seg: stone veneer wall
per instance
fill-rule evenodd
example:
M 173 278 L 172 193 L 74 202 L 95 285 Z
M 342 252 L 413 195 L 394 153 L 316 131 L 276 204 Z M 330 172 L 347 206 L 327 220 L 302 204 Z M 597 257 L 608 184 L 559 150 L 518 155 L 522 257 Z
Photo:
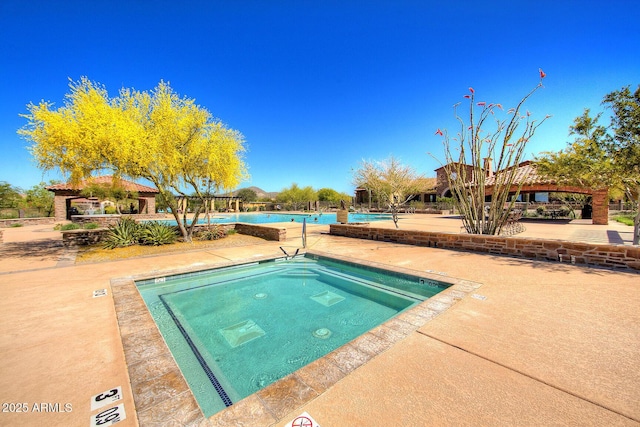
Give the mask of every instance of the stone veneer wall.
M 282 241 L 286 240 L 286 228 L 280 228 L 270 227 L 262 225 L 241 223 L 235 223 L 235 229 L 238 233 L 257 237 L 272 241 Z
M 88 230 L 82 229 L 62 231 L 62 237 L 64 247 L 82 246 L 91 245 L 99 243 L 108 230 L 109 229 L 104 228 L 92 229 Z
M 11 227 L 15 224 L 28 225 L 37 225 L 52 224 L 56 221 L 54 217 L 38 217 L 36 218 L 24 218 L 8 219 L 4 219 L 0 220 L 0 227 Z
M 3 230 L 0 230 L 0 244 L 4 243 L 3 242 Z
M 238 233 L 257 237 L 273 241 L 282 241 L 286 240 L 286 228 L 277 228 L 260 225 L 239 223 L 234 224 L 224 224 L 218 225 L 226 230 L 235 229 Z M 101 241 L 102 237 L 109 230 L 106 228 L 88 230 L 82 229 L 62 231 L 63 245 L 66 247 L 88 245 L 95 244 Z
M 234 228 L 236 232 L 240 234 L 248 235 L 257 237 L 272 241 L 282 241 L 286 240 L 286 228 L 276 228 L 263 225 L 240 223 L 231 223 L 227 224 L 214 224 L 214 225 L 227 231 Z M 207 227 L 207 224 L 197 224 L 195 228 Z
M 343 224 L 330 224 L 330 235 L 406 244 L 476 252 L 518 257 L 531 259 L 614 268 L 620 268 L 631 269 L 640 271 L 640 247 L 620 245 L 594 244 L 564 241 L 482 235 L 459 234 L 409 230 L 373 228 L 368 226 Z

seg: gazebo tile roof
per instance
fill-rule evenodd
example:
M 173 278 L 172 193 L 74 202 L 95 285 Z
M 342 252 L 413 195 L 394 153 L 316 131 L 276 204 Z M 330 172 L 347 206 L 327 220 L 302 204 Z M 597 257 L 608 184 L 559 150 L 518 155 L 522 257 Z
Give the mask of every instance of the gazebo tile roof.
M 90 178 L 82 181 L 74 185 L 70 182 L 51 185 L 45 188 L 50 191 L 63 190 L 81 190 L 89 184 L 111 184 L 114 177 L 111 175 L 107 175 L 103 176 L 99 176 Z M 156 188 L 147 186 L 130 181 L 120 178 L 121 183 L 123 188 L 128 191 L 131 191 L 147 193 L 160 193 Z
M 534 163 L 530 161 L 526 161 L 518 164 L 515 174 L 515 178 L 513 184 L 517 185 L 522 184 L 526 185 L 547 184 L 553 184 L 555 182 L 538 174 Z M 493 186 L 496 182 L 496 176 L 506 171 L 504 170 L 497 171 L 494 175 L 487 178 L 485 182 L 485 186 Z

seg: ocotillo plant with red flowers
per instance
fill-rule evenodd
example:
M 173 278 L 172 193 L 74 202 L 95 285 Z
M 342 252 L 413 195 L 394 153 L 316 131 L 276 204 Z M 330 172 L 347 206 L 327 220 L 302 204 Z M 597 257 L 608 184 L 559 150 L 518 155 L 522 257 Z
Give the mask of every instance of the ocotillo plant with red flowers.
M 542 82 L 546 75 L 543 71 L 539 70 L 540 80 L 537 86 L 521 99 L 515 108 L 511 108 L 506 113 L 508 118 L 502 119 L 497 116 L 504 108 L 498 103 L 476 102 L 475 90 L 470 87 L 468 94 L 463 97 L 469 101 L 469 109 L 468 122 L 458 114 L 459 103 L 454 106 L 454 114 L 461 128 L 454 138 L 447 131 L 439 129 L 434 133 L 443 138 L 445 157 L 444 169 L 446 173 L 449 187 L 455 201 L 455 205 L 462 217 L 464 227 L 469 234 L 500 234 L 508 220 L 524 181 L 516 182 L 517 167 L 522 159 L 527 142 L 534 136 L 536 130 L 550 115 L 539 121 L 532 119 L 530 111 L 522 112 L 525 101 L 542 87 Z M 490 178 L 492 188 L 490 201 L 486 202 L 487 182 Z M 491 174 L 493 170 L 497 171 L 496 175 Z M 510 193 L 515 195 L 510 198 Z

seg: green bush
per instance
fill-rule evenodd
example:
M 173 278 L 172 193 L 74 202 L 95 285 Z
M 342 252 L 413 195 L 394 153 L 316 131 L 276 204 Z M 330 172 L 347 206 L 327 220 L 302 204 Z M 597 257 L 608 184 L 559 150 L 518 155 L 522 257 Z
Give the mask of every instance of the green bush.
M 615 215 L 613 219 L 618 222 L 622 223 L 626 225 L 633 226 L 634 224 L 634 216 L 630 215 Z
M 60 230 L 63 231 L 74 230 L 79 229 L 81 228 L 79 224 L 73 223 L 68 223 L 70 224 L 65 224 L 60 227 Z
M 138 243 L 140 235 L 140 227 L 132 218 L 122 218 L 114 225 L 110 226 L 103 241 L 103 248 L 112 249 L 119 247 L 124 247 L 133 245 Z
M 0 219 L 14 219 L 19 218 L 18 212 L 19 211 L 10 209 L 12 210 L 6 209 L 8 210 L 0 210 Z
M 96 223 L 87 223 L 84 225 L 84 229 L 89 229 L 87 230 L 94 229 L 100 228 L 100 225 Z
M 544 215 L 544 214 L 546 211 L 546 207 L 541 205 L 536 208 L 536 213 L 539 215 Z
M 10 227 L 14 228 L 21 227 L 24 225 L 21 223 L 12 223 Z
M 197 236 L 198 240 L 216 240 L 226 237 L 227 233 L 224 228 L 217 225 L 212 225 L 203 229 L 198 231 Z
M 104 213 L 107 214 L 116 214 L 117 212 L 116 208 L 112 206 L 106 206 L 104 210 Z
M 177 238 L 177 236 L 175 228 L 166 224 L 154 221 L 150 221 L 140 225 L 139 233 L 140 243 L 146 245 L 152 245 L 156 246 L 174 243 Z

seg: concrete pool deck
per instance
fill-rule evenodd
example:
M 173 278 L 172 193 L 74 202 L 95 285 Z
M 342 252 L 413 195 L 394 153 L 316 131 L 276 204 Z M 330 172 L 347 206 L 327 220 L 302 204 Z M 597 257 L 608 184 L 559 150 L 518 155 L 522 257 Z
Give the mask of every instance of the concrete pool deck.
M 308 248 L 317 251 L 483 283 L 475 294 L 463 298 L 444 312 L 346 375 L 325 391 L 302 406 L 295 406 L 296 396 L 283 401 L 282 414 L 264 413 L 262 419 L 232 412 L 215 418 L 215 424 L 204 420 L 201 425 L 285 425 L 307 411 L 321 426 L 372 425 L 640 425 L 640 274 L 322 235 L 329 227 L 309 224 Z M 100 409 L 91 409 L 91 397 L 119 386 L 122 388 L 122 398 L 101 410 L 117 404 L 123 404 L 126 416 L 119 426 L 139 425 L 109 282 L 112 278 L 193 267 L 205 268 L 259 256 L 280 256 L 281 241 L 93 264 L 73 265 L 73 254 L 62 249 L 59 233 L 52 231 L 51 225 L 4 229 L 4 245 L 0 245 L 0 425 L 87 426 Z M 527 230 L 519 236 L 602 242 L 620 238 L 625 244 L 631 228 L 613 223 L 604 227 L 572 221 L 570 224 L 526 223 Z M 410 215 L 401 220 L 401 227 L 459 232 L 460 220 L 435 216 Z M 290 246 L 300 246 L 300 224 L 286 224 Z M 181 400 L 156 425 L 171 425 Z M 107 288 L 107 297 L 93 298 L 93 291 Z M 159 394 L 171 394 L 171 390 L 158 390 Z

